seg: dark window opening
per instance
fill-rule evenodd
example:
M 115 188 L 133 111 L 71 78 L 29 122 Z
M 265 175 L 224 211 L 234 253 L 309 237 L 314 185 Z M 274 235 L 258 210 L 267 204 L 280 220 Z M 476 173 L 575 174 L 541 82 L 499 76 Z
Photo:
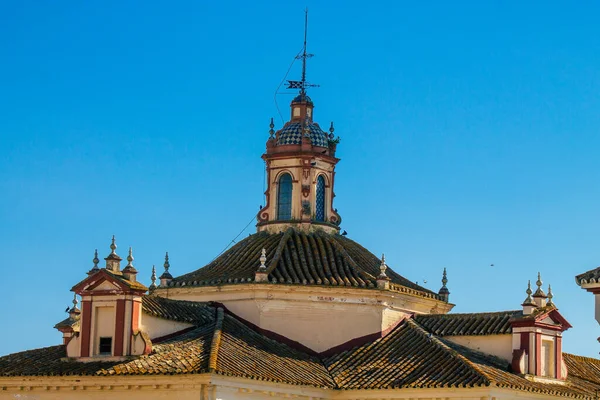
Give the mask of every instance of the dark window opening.
M 317 180 L 316 193 L 316 212 L 315 216 L 317 221 L 325 221 L 325 181 L 324 176 L 320 175 Z
M 112 337 L 101 337 L 99 343 L 99 354 L 102 355 L 110 355 L 112 352 Z
M 281 176 L 279 180 L 278 190 L 277 213 L 277 220 L 291 220 L 292 200 L 292 179 L 291 175 L 286 173 Z

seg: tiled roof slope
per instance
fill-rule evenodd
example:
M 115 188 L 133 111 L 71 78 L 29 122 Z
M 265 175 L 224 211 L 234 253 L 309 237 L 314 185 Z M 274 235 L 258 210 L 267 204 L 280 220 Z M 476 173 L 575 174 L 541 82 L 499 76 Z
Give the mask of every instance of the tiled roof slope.
M 379 267 L 381 262 L 379 258 L 357 243 L 339 234 L 331 234 L 318 231 L 308 233 L 291 228 L 284 232 L 272 234 L 265 232 L 253 234 L 241 241 L 203 268 L 176 278 L 171 282 L 171 286 L 181 286 L 216 285 L 230 283 L 254 282 L 255 273 L 260 264 L 259 259 L 262 249 L 266 248 L 268 278 L 271 283 L 346 286 L 372 288 L 376 287 L 376 277 L 380 274 Z M 437 294 L 410 281 L 388 268 L 386 272 L 392 283 L 410 288 L 437 299 Z
M 318 359 L 291 348 L 286 345 L 267 338 L 259 334 L 229 315 L 223 315 L 220 309 L 221 316 L 215 319 L 214 323 L 205 325 L 162 342 L 158 345 L 153 346 L 153 353 L 126 363 L 120 364 L 98 371 L 98 375 L 151 374 L 183 374 L 213 372 L 218 374 L 291 384 L 321 387 L 333 387 L 333 382 L 327 371 Z
M 490 384 L 488 379 L 472 367 L 459 354 L 449 351 L 448 347 L 423 330 L 412 320 L 406 320 L 388 335 L 378 340 L 328 358 L 324 362 L 339 388 L 346 389 L 422 388 L 485 386 Z
M 568 369 L 569 380 L 572 377 L 576 377 L 586 381 L 600 386 L 600 360 L 593 358 L 580 356 L 567 353 L 563 353 L 563 358 Z
M 173 300 L 153 295 L 142 297 L 142 305 L 144 313 L 157 317 L 181 322 L 185 322 L 200 326 L 214 321 L 214 308 L 208 307 L 206 303 L 178 300 Z
M 482 353 L 448 341 L 443 341 L 448 347 L 466 359 L 472 367 L 478 370 L 490 381 L 493 386 L 545 395 L 584 399 L 588 399 L 595 398 L 595 390 L 600 389 L 600 385 L 591 385 L 593 384 L 582 385 L 578 378 L 569 376 L 567 380 L 566 384 L 555 384 L 530 381 L 519 375 L 509 372 L 509 367 L 506 361 L 490 355 Z
M 582 382 L 577 376 L 568 379 L 566 385 L 533 382 L 521 376 L 511 373 L 507 362 L 496 357 L 481 353 L 439 338 L 427 332 L 412 320 L 405 320 L 388 335 L 375 341 L 331 357 L 324 360 L 339 389 L 432 388 L 465 387 L 480 387 L 491 386 L 547 395 L 576 398 L 591 398 L 600 385 L 589 381 Z M 582 362 L 581 367 L 583 371 L 587 371 L 587 365 Z M 600 360 L 595 361 L 600 365 Z
M 200 323 L 195 329 L 182 331 L 179 335 L 173 335 L 152 345 L 152 354 L 135 358 L 129 361 L 95 362 L 80 362 L 66 359 L 65 345 L 33 350 L 0 357 L 0 376 L 65 375 L 92 375 L 103 376 L 128 375 L 190 374 L 212 372 L 225 375 L 298 385 L 333 388 L 335 383 L 319 359 L 261 335 L 229 315 L 224 315 L 223 310 L 204 305 L 194 306 L 188 302 L 153 298 L 143 302 L 144 312 L 150 305 L 157 315 L 173 312 L 178 308 L 196 316 L 192 318 L 188 316 L 178 320 Z
M 16 353 L 0 357 L 0 377 L 5 376 L 45 376 L 68 375 L 93 375 L 99 370 L 103 368 L 109 368 L 117 362 L 93 362 L 85 363 L 73 361 L 62 361 L 66 356 L 66 349 L 64 345 L 54 346 Z
M 215 323 L 199 327 L 153 346 L 152 354 L 140 357 L 131 361 L 114 365 L 109 368 L 97 370 L 96 375 L 136 375 L 179 374 L 200 373 L 208 371 L 208 362 L 210 355 L 210 349 Z
M 144 313 L 151 309 L 156 316 L 177 320 L 193 321 L 196 327 L 165 338 L 153 345 L 153 353 L 123 362 L 80 362 L 66 360 L 65 347 L 61 345 L 13 354 L 0 358 L 0 376 L 75 375 L 113 376 L 120 375 L 149 375 L 213 373 L 231 376 L 296 385 L 348 390 L 371 389 L 413 388 L 482 387 L 490 386 L 539 394 L 573 398 L 594 398 L 595 390 L 600 388 L 600 360 L 568 354 L 564 355 L 569 372 L 568 381 L 563 385 L 535 382 L 510 372 L 507 361 L 450 342 L 425 329 L 419 323 L 430 319 L 420 317 L 404 320 L 385 337 L 323 359 L 307 354 L 261 335 L 231 315 L 224 314 L 223 310 L 205 304 L 148 297 L 143 302 Z M 440 332 L 455 332 L 454 328 L 445 330 L 436 324 L 435 329 Z M 502 328 L 489 328 L 487 333 L 501 332 Z M 454 323 L 453 318 L 441 320 Z M 461 320 L 468 317 L 458 314 Z M 486 320 L 478 320 L 485 325 Z
M 471 335 L 483 335 L 508 334 L 512 332 L 510 323 L 509 321 L 513 318 L 522 316 L 522 311 L 518 310 L 514 311 L 507 311 L 484 313 L 443 314 L 419 315 L 415 317 L 419 325 L 429 332 L 438 336 Z
M 133 281 L 125 278 L 122 271 L 112 271 L 105 268 L 101 269 L 111 276 L 116 279 L 120 282 L 131 288 L 136 290 L 147 291 L 148 289 L 146 286 L 141 283 L 137 281 Z
M 600 267 L 597 267 L 597 268 L 590 270 L 576 276 L 575 278 L 577 285 L 587 284 L 588 283 L 595 283 L 600 282 Z
M 217 355 L 216 366 L 216 371 L 225 375 L 240 376 L 274 382 L 308 385 L 318 387 L 334 387 L 334 382 L 326 369 L 318 358 L 311 356 L 278 342 L 265 337 L 252 330 L 231 316 L 226 315 L 224 319 L 220 344 Z

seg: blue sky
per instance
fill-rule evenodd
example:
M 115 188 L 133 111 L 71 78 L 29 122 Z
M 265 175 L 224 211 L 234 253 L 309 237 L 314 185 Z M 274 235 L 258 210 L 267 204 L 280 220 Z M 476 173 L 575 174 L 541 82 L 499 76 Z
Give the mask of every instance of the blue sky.
M 111 235 L 115 233 L 122 257 L 131 244 L 141 279 L 148 283 L 152 264 L 161 265 L 164 251 L 169 250 L 173 275 L 180 275 L 207 264 L 246 226 L 263 202 L 263 166 L 262 159 L 270 116 L 281 126 L 274 100 L 275 90 L 302 44 L 303 8 L 310 8 L 309 51 L 315 54 L 308 67 L 308 79 L 322 86 L 309 92 L 316 104 L 315 119 L 326 127 L 333 120 L 341 140 L 336 180 L 336 203 L 350 237 L 377 254 L 385 252 L 388 264 L 400 274 L 438 291 L 443 267 L 447 267 L 454 312 L 519 309 L 527 284 L 541 270 L 545 285 L 551 282 L 557 306 L 574 327 L 565 334 L 565 351 L 597 357 L 600 329 L 594 319 L 593 297 L 576 286 L 573 276 L 600 265 L 598 149 L 600 145 L 600 31 L 598 2 L 479 2 L 273 2 L 145 1 L 63 2 L 22 1 L 0 3 L 0 238 L 4 301 L 0 318 L 12 328 L 1 331 L 0 354 L 60 343 L 60 334 L 51 327 L 66 316 L 63 311 L 72 298 L 69 290 L 91 268 L 94 248 L 106 257 Z M 276 96 L 285 120 L 291 95 Z M 290 78 L 299 77 L 299 65 L 293 65 Z M 254 231 L 253 224 L 241 237 Z

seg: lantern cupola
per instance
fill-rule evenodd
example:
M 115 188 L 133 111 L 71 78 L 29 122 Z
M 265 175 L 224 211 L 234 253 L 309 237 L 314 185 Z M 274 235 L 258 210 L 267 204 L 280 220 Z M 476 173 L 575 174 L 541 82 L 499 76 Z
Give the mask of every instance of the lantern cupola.
M 290 103 L 290 120 L 284 124 L 282 128 L 276 131 L 272 118 L 265 152 L 262 157 L 265 161 L 268 184 L 265 194 L 266 202 L 257 215 L 257 231 L 282 232 L 291 226 L 306 231 L 320 229 L 329 232 L 338 232 L 341 218 L 333 207 L 335 166 L 339 160 L 334 156 L 339 139 L 334 137 L 333 122 L 327 134 L 314 119 L 314 101 L 307 95 L 306 88 L 318 86 L 306 82 L 306 61 L 313 55 L 306 52 L 306 18 L 305 21 L 305 36 L 303 52 L 296 57 L 302 60 L 302 73 L 300 81 L 288 81 L 288 89 L 299 89 L 299 93 Z

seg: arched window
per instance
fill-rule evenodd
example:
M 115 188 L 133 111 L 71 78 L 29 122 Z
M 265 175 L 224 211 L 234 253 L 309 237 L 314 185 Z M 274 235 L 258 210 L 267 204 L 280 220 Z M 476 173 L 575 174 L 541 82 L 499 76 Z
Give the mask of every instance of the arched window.
M 321 174 L 317 179 L 316 192 L 316 214 L 315 216 L 317 221 L 325 221 L 325 179 Z
M 281 176 L 279 180 L 278 190 L 277 205 L 277 220 L 291 220 L 292 200 L 292 179 L 291 175 L 286 173 Z

